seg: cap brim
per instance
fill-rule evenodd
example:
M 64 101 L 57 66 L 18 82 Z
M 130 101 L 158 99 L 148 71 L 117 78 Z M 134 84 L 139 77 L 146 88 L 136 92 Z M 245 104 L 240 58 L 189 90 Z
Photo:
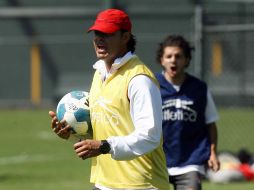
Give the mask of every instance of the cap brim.
M 89 28 L 87 32 L 90 32 L 96 30 L 94 31 L 98 31 L 109 34 L 117 32 L 117 31 L 121 29 L 116 25 L 112 24 L 95 24 Z

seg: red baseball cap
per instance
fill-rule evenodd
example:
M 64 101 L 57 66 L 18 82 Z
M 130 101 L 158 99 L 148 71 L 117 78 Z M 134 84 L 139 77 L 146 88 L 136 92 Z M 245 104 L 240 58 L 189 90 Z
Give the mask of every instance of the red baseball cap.
M 105 33 L 110 34 L 115 32 L 119 30 L 124 30 L 132 32 L 131 31 L 132 25 L 128 15 L 124 12 L 122 10 L 114 9 L 108 9 L 103 11 L 98 14 L 96 19 L 94 23 L 88 30 L 88 32 L 95 30 Z

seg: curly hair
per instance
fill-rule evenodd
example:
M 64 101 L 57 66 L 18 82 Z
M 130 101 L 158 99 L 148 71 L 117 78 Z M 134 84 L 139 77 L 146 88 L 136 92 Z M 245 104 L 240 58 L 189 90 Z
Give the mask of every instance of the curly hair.
M 160 65 L 162 55 L 163 57 L 164 49 L 169 46 L 173 46 L 178 47 L 182 49 L 185 56 L 187 58 L 188 58 L 190 61 L 192 57 L 191 52 L 194 48 L 190 46 L 190 44 L 185 38 L 180 35 L 168 35 L 161 43 L 160 42 L 157 50 L 156 59 L 157 63 L 159 63 Z

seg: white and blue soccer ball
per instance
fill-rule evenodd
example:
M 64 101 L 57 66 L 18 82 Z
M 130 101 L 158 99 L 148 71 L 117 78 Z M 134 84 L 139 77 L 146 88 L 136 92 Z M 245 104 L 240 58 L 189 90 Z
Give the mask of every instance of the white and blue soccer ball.
M 89 104 L 89 93 L 84 91 L 71 91 L 62 97 L 57 106 L 56 114 L 59 121 L 64 120 L 71 126 L 71 134 L 78 135 L 84 135 L 84 136 L 89 134 L 91 135 L 92 128 L 91 125 L 90 115 Z

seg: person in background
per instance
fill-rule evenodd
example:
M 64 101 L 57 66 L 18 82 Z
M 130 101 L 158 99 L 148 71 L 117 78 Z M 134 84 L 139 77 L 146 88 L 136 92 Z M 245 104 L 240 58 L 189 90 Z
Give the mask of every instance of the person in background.
M 121 10 L 115 9 L 108 9 L 99 13 L 93 25 L 89 28 L 88 32 L 94 32 L 93 44 L 98 60 L 93 66 L 95 72 L 89 96 L 90 112 L 93 131 L 93 139 L 89 139 L 83 140 L 74 144 L 74 148 L 77 155 L 83 159 L 92 158 L 91 175 L 90 181 L 95 184 L 94 190 L 116 190 L 120 189 L 137 190 L 168 190 L 169 186 L 165 156 L 162 146 L 162 120 L 161 99 L 158 81 L 153 74 L 143 62 L 134 54 L 136 42 L 134 35 L 132 33 L 132 25 L 128 15 Z M 58 121 L 53 111 L 48 112 L 52 118 L 51 126 L 53 130 L 59 136 L 66 139 L 69 137 L 69 126 L 64 127 L 64 121 Z
M 212 97 L 205 82 L 202 81 L 186 72 L 191 60 L 191 54 L 192 48 L 188 42 L 181 35 L 168 35 L 159 45 L 156 57 L 158 63 L 162 66 L 163 71 L 155 75 L 159 82 L 162 100 L 163 120 L 163 146 L 166 156 L 169 179 L 173 185 L 175 190 L 201 190 L 201 174 L 205 174 L 205 165 L 207 164 L 214 171 L 218 171 L 220 167 L 216 152 L 217 144 L 217 128 L 215 123 L 218 119 L 217 111 Z

